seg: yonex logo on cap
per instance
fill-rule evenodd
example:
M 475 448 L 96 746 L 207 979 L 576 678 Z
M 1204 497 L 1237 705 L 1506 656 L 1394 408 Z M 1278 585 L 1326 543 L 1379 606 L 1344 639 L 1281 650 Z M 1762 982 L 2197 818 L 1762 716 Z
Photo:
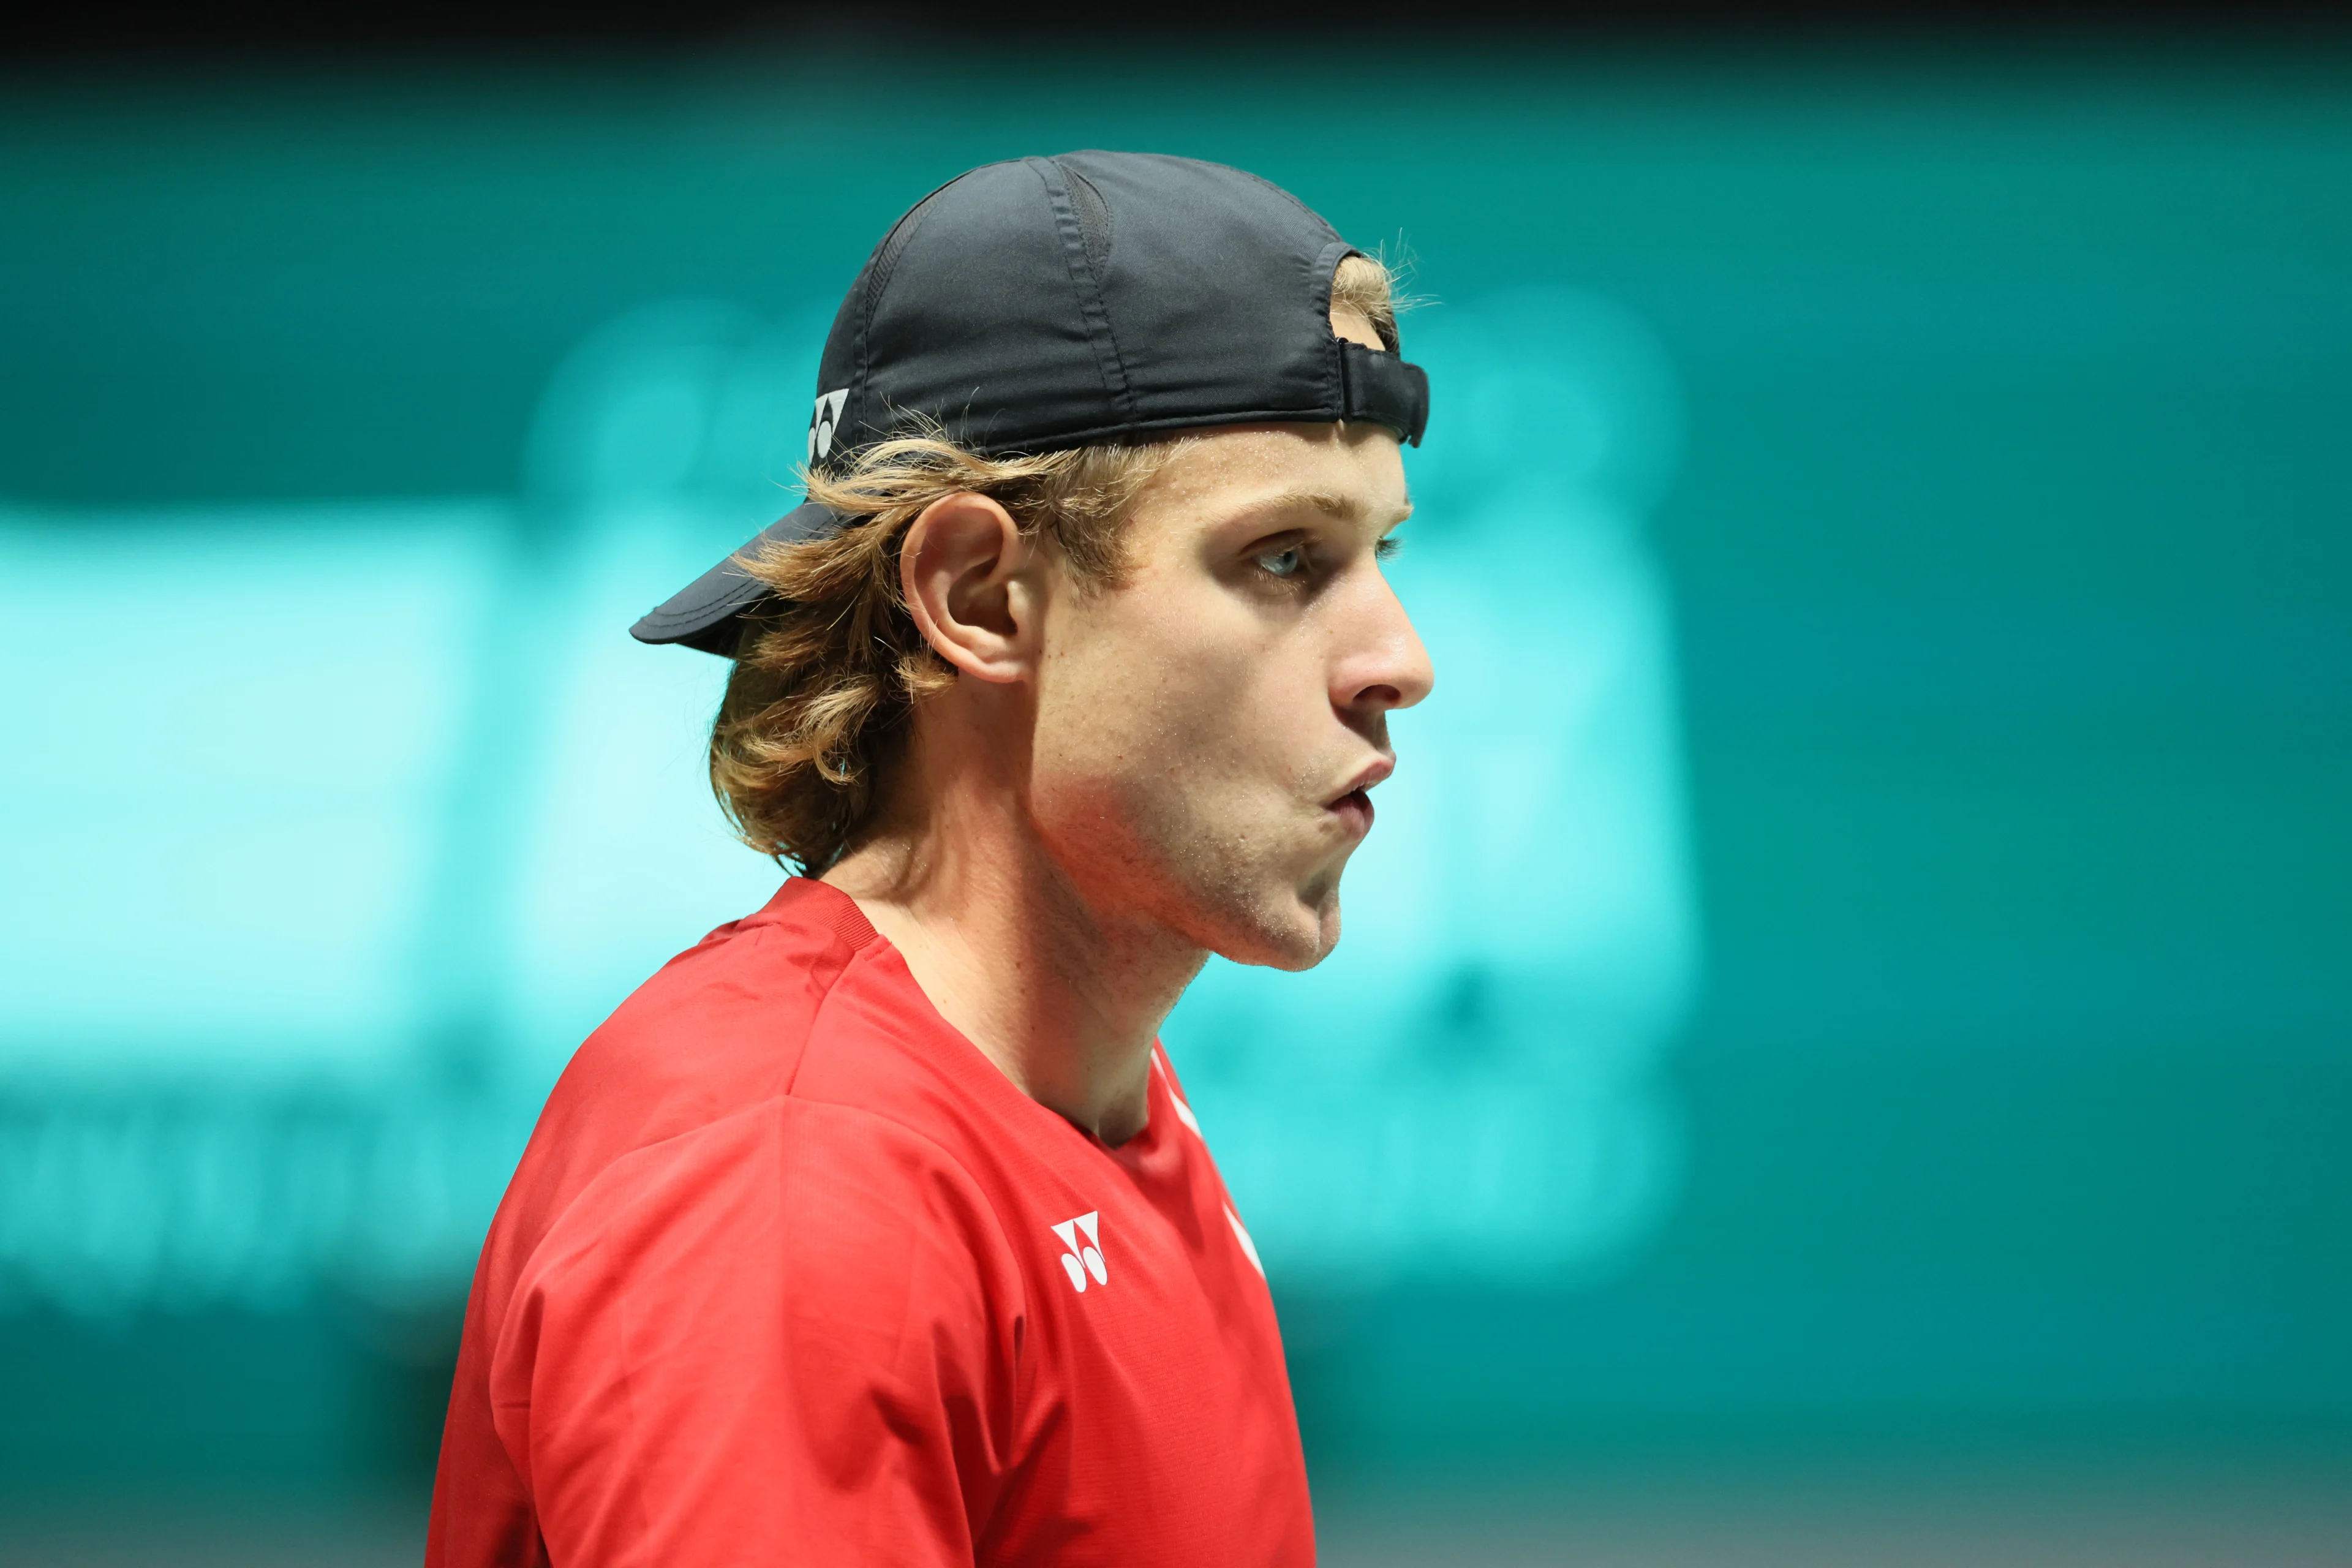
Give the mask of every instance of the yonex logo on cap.
M 815 400 L 808 438 L 808 462 L 813 464 L 829 456 L 837 426 L 848 395 L 847 388 L 819 395 Z
M 1089 1275 L 1096 1285 L 1107 1285 L 1107 1266 L 1099 1247 L 1098 1210 L 1051 1226 L 1066 1249 L 1060 1260 L 1075 1289 L 1082 1294 L 1087 1289 Z M 1083 1245 L 1078 1238 L 1078 1232 L 1084 1232 Z

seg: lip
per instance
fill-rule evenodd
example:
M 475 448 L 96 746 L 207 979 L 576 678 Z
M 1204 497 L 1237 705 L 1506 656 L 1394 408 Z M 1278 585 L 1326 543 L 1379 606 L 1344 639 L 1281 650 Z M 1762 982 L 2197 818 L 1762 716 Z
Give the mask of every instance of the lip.
M 1381 756 L 1363 768 L 1337 797 L 1328 803 L 1326 809 L 1340 819 L 1352 837 L 1360 839 L 1369 833 L 1376 815 L 1368 792 L 1393 773 L 1395 764 L 1392 757 Z
M 1326 808 L 1339 819 L 1352 837 L 1360 839 L 1369 833 L 1374 819 L 1374 808 L 1367 793 L 1360 789 L 1348 792 Z
M 1391 775 L 1396 768 L 1393 756 L 1383 754 L 1377 757 L 1350 780 L 1342 791 L 1342 795 L 1366 793 Z

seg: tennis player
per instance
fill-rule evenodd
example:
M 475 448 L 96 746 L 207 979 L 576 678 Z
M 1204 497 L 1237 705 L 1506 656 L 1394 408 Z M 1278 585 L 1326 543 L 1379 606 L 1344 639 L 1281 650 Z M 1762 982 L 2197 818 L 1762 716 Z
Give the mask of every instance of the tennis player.
M 713 787 L 746 842 L 801 871 L 760 912 L 717 930 L 648 981 L 578 1051 L 550 1098 L 480 1257 L 441 1453 L 426 1561 L 433 1568 L 1016 1563 L 1185 1568 L 1312 1563 L 1310 1501 L 1276 1322 L 1256 1255 L 1155 1034 L 1209 953 L 1297 971 L 1318 963 L 1339 939 L 1339 880 L 1392 764 L 1385 718 L 1430 690 L 1431 666 L 1379 563 L 1409 508 L 1399 448 L 1423 432 L 1427 381 L 1400 358 L 1388 274 L 1292 196 L 1247 173 L 1173 157 L 1084 152 L 977 168 L 929 196 L 895 225 L 848 291 L 821 359 L 804 504 L 637 624 L 634 635 L 734 661 L 709 751 Z

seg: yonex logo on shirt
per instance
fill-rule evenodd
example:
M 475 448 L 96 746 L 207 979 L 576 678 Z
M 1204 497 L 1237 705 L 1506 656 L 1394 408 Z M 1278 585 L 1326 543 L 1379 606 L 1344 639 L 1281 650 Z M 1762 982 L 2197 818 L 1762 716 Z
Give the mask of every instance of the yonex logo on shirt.
M 1098 1210 L 1051 1226 L 1066 1249 L 1060 1260 L 1075 1289 L 1082 1294 L 1087 1289 L 1089 1274 L 1095 1285 L 1107 1285 L 1107 1267 L 1098 1242 Z M 1081 1230 L 1085 1238 L 1083 1246 L 1077 1238 Z

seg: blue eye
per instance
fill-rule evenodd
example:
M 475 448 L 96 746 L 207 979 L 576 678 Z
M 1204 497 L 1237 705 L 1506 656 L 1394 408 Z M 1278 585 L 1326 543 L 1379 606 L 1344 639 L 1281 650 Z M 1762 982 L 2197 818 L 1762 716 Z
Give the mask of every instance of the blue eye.
M 1270 551 L 1255 556 L 1255 563 L 1271 575 L 1279 578 L 1286 578 L 1296 575 L 1305 563 L 1301 547 L 1292 545 L 1277 551 Z

